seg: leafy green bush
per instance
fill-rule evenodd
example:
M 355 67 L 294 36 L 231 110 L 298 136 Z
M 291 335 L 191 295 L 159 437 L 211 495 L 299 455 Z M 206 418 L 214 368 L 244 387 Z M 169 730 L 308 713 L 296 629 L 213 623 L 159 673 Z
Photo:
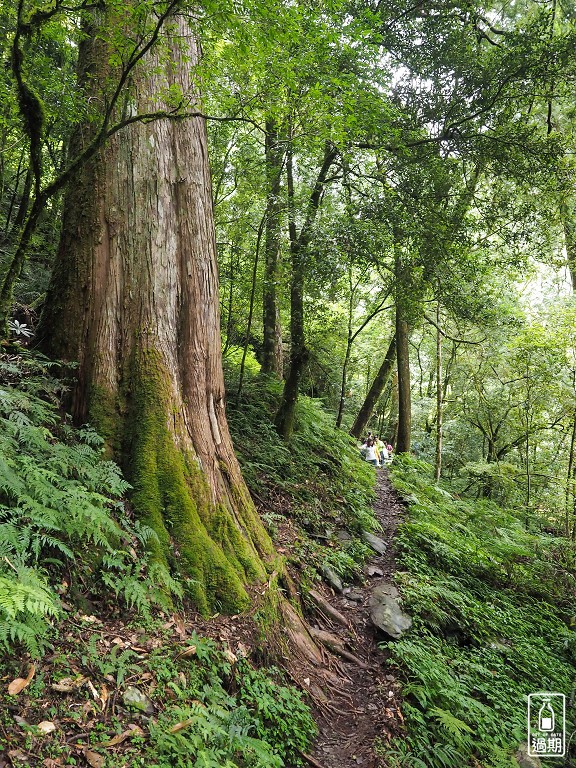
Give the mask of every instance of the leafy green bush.
M 233 708 L 224 705 L 212 704 L 209 708 L 197 701 L 193 701 L 188 706 L 173 708 L 149 729 L 154 743 L 153 763 L 146 763 L 153 768 L 242 768 L 282 768 L 283 763 L 266 742 L 249 735 L 252 725 L 250 714 L 245 708 Z
M 369 551 L 359 540 L 343 544 L 335 535 L 338 529 L 346 528 L 353 533 L 379 528 L 373 512 L 375 469 L 361 459 L 355 443 L 345 431 L 334 428 L 334 417 L 326 412 L 318 399 L 300 396 L 297 404 L 295 430 L 289 442 L 282 441 L 274 427 L 274 418 L 281 393 L 281 383 L 267 377 L 247 375 L 241 403 L 237 403 L 234 394 L 237 388 L 235 377 L 237 372 L 229 360 L 227 385 L 230 393 L 227 409 L 229 424 L 244 477 L 260 508 L 262 516 L 272 533 L 285 516 L 296 520 L 304 530 L 300 540 L 300 559 L 317 568 L 321 563 L 328 564 L 344 579 L 355 579 Z M 331 539 L 329 549 L 317 542 Z
M 196 651 L 190 661 L 167 658 L 164 650 L 151 656 L 150 665 L 158 684 L 153 699 L 165 707 L 157 722 L 150 722 L 151 744 L 142 764 L 154 768 L 187 768 L 191 765 L 208 768 L 281 768 L 285 765 L 301 765 L 300 751 L 308 748 L 317 731 L 309 709 L 295 688 L 278 683 L 274 678 L 281 674 L 276 670 L 255 670 L 245 658 L 235 662 L 219 648 L 214 641 L 193 634 L 191 641 Z
M 34 680 L 12 703 L 11 711 L 0 712 L 0 755 L 21 745 L 33 753 L 36 766 L 55 761 L 74 765 L 76 751 L 71 752 L 70 742 L 92 750 L 93 761 L 109 768 L 125 765 L 131 768 L 277 768 L 302 766 L 300 751 L 307 751 L 316 732 L 310 711 L 297 689 L 283 684 L 282 674 L 276 669 L 256 670 L 244 656 L 237 659 L 230 649 L 193 631 L 185 646 L 172 624 L 152 619 L 136 632 L 117 620 L 114 624 L 115 639 L 110 643 L 111 633 L 99 629 L 86 639 L 87 628 L 93 623 L 66 616 L 54 652 L 36 662 Z M 49 739 L 41 736 L 35 725 L 14 725 L 14 710 L 19 704 L 29 723 L 37 723 L 48 718 L 58 726 Z M 12 655 L 0 656 L 0 677 L 10 681 L 16 674 L 21 662 Z M 154 712 L 149 718 L 140 710 L 132 690 L 132 704 L 125 698 L 129 688 L 136 688 L 142 697 L 142 707 Z M 113 707 L 94 707 L 99 693 L 101 703 L 114 702 Z M 137 637 L 138 647 L 131 647 Z
M 296 689 L 278 684 L 269 675 L 279 673 L 272 668 L 265 671 L 251 669 L 245 661 L 241 661 L 238 668 L 239 686 L 238 700 L 251 712 L 254 719 L 255 731 L 259 738 L 264 739 L 273 745 L 276 752 L 291 765 L 298 762 L 300 752 L 306 750 L 318 732 L 309 709 Z
M 0 358 L 0 645 L 5 647 L 22 642 L 33 655 L 39 654 L 52 618 L 59 615 L 60 605 L 57 589 L 97 593 L 103 583 L 130 606 L 146 611 L 152 600 L 161 600 L 166 591 L 179 589 L 166 572 L 147 570 L 141 551 L 154 532 L 128 520 L 121 499 L 128 487 L 116 465 L 101 458 L 101 438 L 90 428 L 75 430 L 62 421 L 57 409 L 60 383 L 50 376 L 50 362 L 41 357 L 24 352 L 20 355 Z M 81 565 L 82 583 L 71 583 L 71 565 Z
M 432 768 L 470 765 L 474 755 L 488 768 L 511 766 L 511 754 L 526 737 L 526 705 L 528 693 L 549 689 L 571 695 L 576 678 L 576 633 L 570 628 L 574 621 L 573 595 L 576 582 L 570 542 L 526 531 L 523 514 L 501 509 L 493 502 L 465 500 L 430 482 L 430 466 L 403 456 L 395 462 L 392 477 L 394 485 L 409 503 L 409 515 L 398 534 L 399 566 L 403 569 L 397 576 L 405 604 L 414 617 L 414 628 L 407 637 L 388 645 L 394 662 L 406 675 L 404 712 L 408 729 L 408 741 L 389 756 L 399 765 Z

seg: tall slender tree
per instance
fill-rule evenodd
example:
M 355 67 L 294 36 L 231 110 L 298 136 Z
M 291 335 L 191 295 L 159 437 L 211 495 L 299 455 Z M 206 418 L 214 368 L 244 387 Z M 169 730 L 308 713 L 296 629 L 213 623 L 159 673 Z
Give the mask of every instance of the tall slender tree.
M 265 127 L 265 158 L 267 189 L 267 198 L 265 236 L 265 258 L 263 288 L 263 337 L 262 372 L 273 375 L 281 379 L 283 375 L 283 359 L 282 330 L 280 319 L 279 299 L 282 274 L 281 249 L 282 221 L 281 183 L 284 158 L 277 118 L 268 118 Z

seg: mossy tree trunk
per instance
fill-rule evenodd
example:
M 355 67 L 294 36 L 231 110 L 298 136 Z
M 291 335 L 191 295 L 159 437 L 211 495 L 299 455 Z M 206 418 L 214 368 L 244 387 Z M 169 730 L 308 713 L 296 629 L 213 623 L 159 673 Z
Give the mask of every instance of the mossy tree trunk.
M 220 341 L 217 267 L 205 122 L 196 117 L 183 120 L 164 119 L 130 125 L 110 140 L 105 149 L 76 176 L 67 193 L 61 243 L 40 329 L 44 350 L 56 358 L 78 362 L 72 412 L 77 422 L 91 422 L 104 436 L 111 455 L 121 463 L 133 488 L 131 501 L 139 517 L 158 533 L 153 556 L 181 574 L 200 611 L 235 611 L 248 605 L 246 583 L 265 577 L 264 561 L 274 551 L 247 492 L 234 452 L 226 420 Z M 193 94 L 192 71 L 200 52 L 185 18 L 175 17 L 171 26 L 172 41 L 166 40 L 170 63 L 164 66 L 160 57 L 149 56 L 135 75 L 126 108 L 143 112 L 157 110 L 160 92 L 168 87 Z M 108 56 L 101 35 L 92 35 L 80 58 L 91 82 L 104 78 Z M 89 129 L 85 125 L 73 141 L 81 143 Z

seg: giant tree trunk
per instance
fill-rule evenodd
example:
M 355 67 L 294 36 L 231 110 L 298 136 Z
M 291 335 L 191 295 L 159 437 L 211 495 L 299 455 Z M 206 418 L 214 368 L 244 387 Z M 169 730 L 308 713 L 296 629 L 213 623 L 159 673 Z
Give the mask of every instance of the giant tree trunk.
M 56 358 L 78 362 L 77 383 L 73 393 L 73 415 L 78 423 L 89 421 L 103 434 L 112 455 L 120 461 L 133 488 L 131 500 L 138 517 L 155 530 L 158 538 L 152 545 L 153 557 L 185 576 L 185 584 L 200 611 L 236 610 L 248 604 L 245 584 L 264 576 L 263 558 L 272 554 L 272 546 L 252 504 L 235 457 L 225 414 L 219 326 L 218 282 L 205 123 L 201 118 L 180 121 L 158 120 L 147 124 L 135 123 L 113 137 L 104 150 L 77 175 L 67 195 L 61 241 L 40 330 L 44 350 Z M 156 93 L 172 83 L 186 94 L 193 90 L 189 71 L 199 54 L 190 28 L 182 17 L 174 19 L 171 62 L 163 75 L 159 60 L 149 60 L 133 80 L 132 105 L 142 113 L 158 108 Z M 83 65 L 93 78 L 102 77 L 107 55 L 97 34 L 84 52 Z M 74 141 L 85 141 L 81 130 Z
M 350 431 L 351 435 L 358 439 L 361 437 L 371 417 L 377 402 L 381 395 L 387 383 L 394 368 L 396 357 L 396 336 L 394 335 L 391 340 L 385 357 L 381 366 L 372 384 Z
M 267 185 L 268 195 L 266 213 L 265 238 L 265 257 L 263 291 L 263 324 L 264 328 L 262 373 L 271 374 L 280 379 L 283 377 L 283 358 L 282 335 L 279 310 L 279 291 L 281 279 L 281 174 L 283 162 L 283 153 L 280 147 L 277 123 L 273 118 L 266 121 L 265 150 Z

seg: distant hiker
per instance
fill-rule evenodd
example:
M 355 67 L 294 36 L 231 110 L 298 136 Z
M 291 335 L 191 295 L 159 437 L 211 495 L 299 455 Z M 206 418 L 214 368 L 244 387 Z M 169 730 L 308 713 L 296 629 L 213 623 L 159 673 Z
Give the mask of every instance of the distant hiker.
M 389 452 L 385 443 L 377 436 L 376 441 L 379 457 L 379 462 L 382 467 L 388 462 L 390 457 Z
M 369 438 L 366 443 L 366 450 L 365 457 L 366 461 L 374 465 L 374 466 L 378 466 L 378 456 L 374 440 Z

